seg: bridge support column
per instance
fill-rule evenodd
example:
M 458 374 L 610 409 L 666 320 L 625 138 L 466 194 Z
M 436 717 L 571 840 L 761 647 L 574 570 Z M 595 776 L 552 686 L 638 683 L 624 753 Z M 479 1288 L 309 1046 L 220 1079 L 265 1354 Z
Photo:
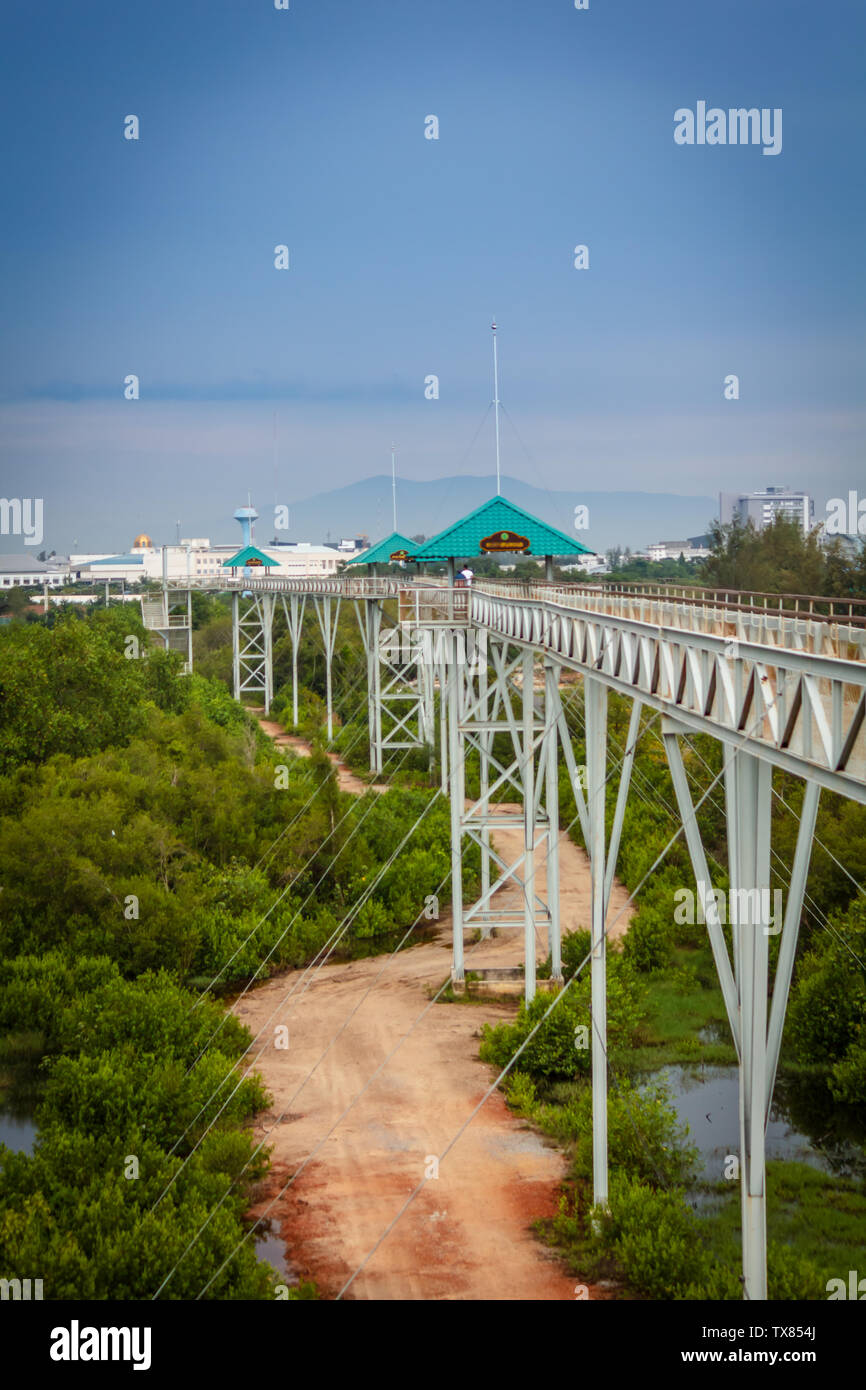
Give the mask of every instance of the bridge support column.
M 462 682 L 463 675 L 459 658 L 459 644 L 462 634 L 451 631 L 448 635 L 449 653 L 447 699 L 447 724 L 451 825 L 452 911 L 453 936 L 452 980 L 464 981 L 462 851 L 464 784 L 463 741 L 460 731 Z
M 448 657 L 446 703 L 449 783 L 452 825 L 452 877 L 457 882 L 458 864 L 462 868 L 462 836 L 467 836 L 481 849 L 482 881 L 480 897 L 469 906 L 461 903 L 455 921 L 455 956 L 462 970 L 462 932 L 466 927 L 479 926 L 482 938 L 490 936 L 493 929 L 523 931 L 525 947 L 524 986 L 526 1000 L 532 1000 L 536 985 L 536 933 L 539 921 L 550 917 L 550 908 L 539 890 L 535 868 L 537 835 L 548 833 L 547 812 L 539 805 L 548 783 L 549 740 L 556 741 L 555 711 L 540 723 L 533 690 L 534 652 L 530 647 L 514 653 L 507 640 L 488 643 L 488 633 L 463 629 L 436 632 L 437 643 L 446 646 Z M 492 842 L 491 833 L 498 829 L 521 832 L 521 848 L 510 863 Z M 464 764 L 468 753 L 479 754 L 479 790 L 466 801 Z M 492 798 L 511 789 L 521 798 L 519 811 Z M 509 741 L 512 755 L 509 759 L 493 748 L 498 732 Z M 555 853 L 547 881 L 550 886 L 557 864 Z M 522 713 L 515 711 L 512 693 L 522 701 Z M 513 684 L 516 672 L 521 672 L 521 687 Z M 499 869 L 499 877 L 493 880 L 493 865 Z M 520 896 L 506 892 L 513 886 Z
M 440 701 L 440 763 L 441 789 L 444 795 L 448 796 L 450 784 L 449 778 L 450 746 L 448 730 L 449 678 L 447 661 L 443 659 L 444 642 L 441 634 L 433 633 L 432 639 L 436 653 L 435 667 L 438 681 Z
M 303 625 L 303 620 L 306 600 L 305 596 L 291 593 L 287 604 L 284 596 L 282 602 L 292 649 L 292 699 L 293 727 L 297 728 L 299 715 L 298 657 Z
M 233 667 L 233 695 L 236 700 L 240 700 L 241 687 L 240 666 L 240 596 L 237 591 L 233 591 L 231 596 L 232 600 L 232 645 Z
M 548 947 L 551 959 L 551 978 L 556 981 L 562 981 L 561 927 L 559 885 L 559 796 L 558 745 L 556 714 L 560 667 L 547 657 L 544 664 L 545 678 L 545 720 L 548 727 L 545 746 L 545 802 L 547 813 L 546 893 L 549 911 Z
M 246 595 L 234 589 L 232 593 L 233 664 L 233 691 L 235 699 L 240 700 L 243 694 L 253 694 L 262 697 L 265 713 L 269 711 L 273 695 L 272 631 L 274 604 L 274 595 L 267 593 L 254 593 Z
M 739 1094 L 743 1296 L 750 1301 L 767 1299 L 765 1142 L 816 819 L 820 788 L 815 782 L 806 784 L 783 924 L 770 885 L 772 764 L 744 751 L 740 745 L 724 745 L 724 779 L 730 889 L 727 904 L 712 886 L 677 735 L 684 730 L 672 720 L 664 717 L 662 728 L 675 790 L 697 884 L 699 909 L 707 926 L 739 1063 Z M 769 936 L 782 933 L 768 1025 L 768 970 Z M 733 946 L 733 970 L 722 928 L 726 920 L 730 926 Z
M 620 773 L 616 807 L 609 843 L 606 836 L 607 686 L 587 673 L 584 677 L 584 698 L 586 767 L 578 767 L 558 687 L 558 667 L 551 661 L 547 687 L 548 717 L 556 726 L 572 786 L 583 838 L 590 859 L 591 879 L 591 982 L 594 1204 L 605 1207 L 608 1199 L 607 1126 L 606 949 L 606 925 L 640 723 L 641 701 L 633 700 L 627 743 Z
M 491 732 L 486 730 L 481 732 L 479 739 L 479 787 L 481 804 L 489 808 L 490 764 L 490 755 L 493 736 Z M 482 828 L 480 838 L 481 860 L 481 891 L 483 900 L 489 900 L 491 880 L 491 848 L 489 827 L 485 824 Z M 483 664 L 478 669 L 479 702 L 486 712 L 488 706 L 488 670 L 485 640 Z M 491 925 L 485 921 L 481 928 L 482 938 L 491 936 Z
M 769 912 L 752 914 L 729 911 L 733 941 L 735 977 L 739 996 L 741 1035 L 739 1068 L 740 1155 L 743 1277 L 744 1295 L 749 1301 L 767 1299 L 766 1251 L 765 1120 L 768 1105 L 766 1056 Z M 772 768 L 770 764 L 744 752 L 725 749 L 725 784 L 731 908 L 735 909 L 747 901 L 741 894 L 757 891 L 769 907 L 770 869 L 770 824 Z
M 418 682 L 420 698 L 419 709 L 419 731 L 422 741 L 428 752 L 428 771 L 432 772 L 435 760 L 435 737 L 434 666 L 432 656 L 432 636 L 428 629 L 416 634 L 420 641 L 418 669 Z
M 325 657 L 326 673 L 326 700 L 327 738 L 331 743 L 333 736 L 332 668 L 341 600 L 340 597 L 332 598 L 327 594 L 320 597 L 314 596 L 313 600 L 322 636 Z
M 523 654 L 522 687 L 522 764 L 524 847 L 525 858 L 523 880 L 524 914 L 525 995 L 527 1004 L 536 996 L 536 925 L 535 902 L 535 820 L 534 653 L 528 647 Z
M 368 677 L 368 721 L 370 752 L 370 766 L 372 771 L 379 773 L 383 772 L 382 738 L 381 673 L 379 652 L 382 610 L 379 600 L 367 600 L 366 607 Z
M 595 1207 L 606 1207 L 608 1202 L 607 1053 L 605 896 L 605 806 L 607 731 L 607 686 L 587 675 L 584 680 L 586 751 L 587 810 L 589 835 L 587 845 L 591 863 L 591 983 L 593 1139 L 593 1198 Z

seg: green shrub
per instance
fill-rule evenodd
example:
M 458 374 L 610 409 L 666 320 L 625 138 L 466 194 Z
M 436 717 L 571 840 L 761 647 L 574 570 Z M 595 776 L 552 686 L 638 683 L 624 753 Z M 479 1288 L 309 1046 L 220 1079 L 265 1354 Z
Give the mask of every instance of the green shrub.
M 503 1068 L 532 1034 L 536 1025 L 540 1025 L 520 1055 L 520 1069 L 536 1080 L 548 1081 L 571 1078 L 589 1072 L 591 1051 L 590 973 L 588 966 L 559 997 L 540 994 L 529 1004 L 521 1003 L 515 1022 L 484 1026 L 480 1054 L 482 1059 Z M 634 974 L 614 951 L 608 956 L 608 1046 L 613 1049 L 631 1043 L 641 1017 L 641 989 Z
M 642 907 L 631 922 L 624 940 L 623 951 L 625 957 L 638 971 L 647 973 L 662 969 L 669 962 L 671 953 L 671 928 L 655 909 Z
M 662 1186 L 672 1186 L 687 1183 L 694 1175 L 699 1156 L 696 1146 L 687 1144 L 688 1128 L 680 1123 L 669 1101 L 669 1091 L 660 1083 L 655 1083 L 642 1093 L 626 1080 L 620 1080 L 608 1096 L 608 1146 L 610 1167 L 636 1179 Z M 589 1180 L 592 1176 L 592 1091 L 587 1087 L 575 1105 L 577 1141 L 574 1151 L 573 1170 L 576 1176 Z
M 844 912 L 834 914 L 830 920 L 830 930 L 815 937 L 813 946 L 797 964 L 785 1032 L 801 1061 L 828 1064 L 832 1067 L 830 1091 L 839 1102 L 862 1103 L 866 1073 L 866 972 L 861 963 L 866 955 L 866 902 L 858 899 Z
M 518 1114 L 528 1118 L 532 1118 L 537 1104 L 536 1090 L 534 1082 L 526 1073 L 519 1071 L 513 1071 L 507 1079 L 506 1088 L 506 1095 L 509 1106 Z
M 681 1190 L 657 1191 L 636 1178 L 613 1175 L 610 1192 L 610 1211 L 595 1214 L 598 1221 L 598 1244 L 624 1271 L 631 1286 L 649 1299 L 685 1298 L 687 1289 L 705 1288 L 712 1276 L 712 1263 L 695 1216 L 685 1204 Z M 730 1297 L 740 1296 L 739 1286 L 732 1279 Z

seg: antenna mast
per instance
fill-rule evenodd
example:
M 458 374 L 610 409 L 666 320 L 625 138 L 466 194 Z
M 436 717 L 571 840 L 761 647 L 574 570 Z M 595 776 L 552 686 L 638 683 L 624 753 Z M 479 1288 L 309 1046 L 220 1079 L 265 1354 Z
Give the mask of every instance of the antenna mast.
M 397 512 L 396 489 L 396 445 L 392 442 L 391 449 L 392 471 L 392 493 L 393 515 L 393 531 L 397 532 Z
M 493 342 L 494 386 L 495 428 L 496 460 L 497 495 L 501 495 L 500 450 L 500 434 L 499 411 L 500 404 L 498 386 L 498 363 L 496 334 L 497 328 L 495 320 L 492 324 Z

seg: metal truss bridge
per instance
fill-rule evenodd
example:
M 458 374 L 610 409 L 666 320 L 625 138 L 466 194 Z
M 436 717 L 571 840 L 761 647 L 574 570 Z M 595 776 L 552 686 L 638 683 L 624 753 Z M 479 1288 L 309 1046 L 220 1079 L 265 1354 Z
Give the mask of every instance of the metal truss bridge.
M 184 646 L 191 666 L 190 590 L 232 592 L 234 694 L 261 698 L 267 711 L 273 696 L 273 618 L 281 605 L 291 641 L 294 720 L 298 718 L 298 653 L 307 603 L 316 614 L 325 654 L 328 735 L 333 735 L 332 670 L 341 604 L 353 607 L 367 654 L 370 767 L 381 772 L 385 755 L 397 749 L 439 750 L 443 791 L 450 797 L 452 885 L 460 885 L 466 844 L 481 848 L 481 893 L 472 904 L 453 891 L 453 980 L 464 980 L 464 931 L 523 928 L 525 947 L 525 995 L 530 1001 L 536 993 L 536 934 L 546 932 L 554 985 L 562 980 L 558 858 L 560 763 L 567 767 L 591 869 L 591 974 L 594 1198 L 601 1207 L 608 1203 L 606 977 L 608 913 L 643 706 L 657 714 L 675 794 L 739 1065 L 744 1297 L 767 1298 L 765 1141 L 821 790 L 866 803 L 866 601 L 630 585 L 603 586 L 479 581 L 466 590 L 425 578 L 184 580 L 165 586 L 159 606 L 144 600 L 145 623 L 169 646 Z M 726 941 L 682 753 L 681 737 L 699 732 L 720 742 L 731 897 L 755 907 L 770 897 L 772 772 L 777 767 L 805 782 L 772 992 L 769 975 L 769 922 L 758 911 L 731 925 L 732 951 Z M 608 692 L 632 701 L 611 828 L 605 815 L 609 772 Z M 560 692 L 567 672 L 583 678 L 586 762 L 578 767 Z M 524 849 L 513 863 L 505 863 L 491 841 L 491 831 L 518 823 Z M 478 794 L 467 797 L 465 762 L 470 751 L 479 758 Z M 505 883 L 520 890 L 522 912 L 500 893 Z M 540 849 L 545 850 L 545 873 L 535 876 Z M 500 805 L 510 791 L 507 816 Z

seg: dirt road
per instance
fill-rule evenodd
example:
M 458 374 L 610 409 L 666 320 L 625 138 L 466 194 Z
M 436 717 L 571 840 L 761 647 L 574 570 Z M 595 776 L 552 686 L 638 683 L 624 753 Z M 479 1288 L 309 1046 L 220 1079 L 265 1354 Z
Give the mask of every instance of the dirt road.
M 335 1296 L 376 1244 L 401 1206 L 481 1099 L 496 1073 L 478 1060 L 478 1035 L 483 1021 L 501 1021 L 509 1007 L 496 1003 L 432 1005 L 413 1029 L 430 997 L 450 974 L 450 921 L 443 918 L 438 940 L 399 954 L 382 973 L 386 956 L 322 967 L 267 1026 L 288 1025 L 289 1049 L 267 1048 L 258 1068 L 274 1098 L 274 1111 L 258 1117 L 256 1139 L 270 1131 L 274 1165 L 252 1214 L 258 1213 L 315 1149 L 314 1157 L 270 1213 L 300 1277 L 315 1278 L 324 1296 Z M 573 1300 L 576 1281 L 533 1235 L 531 1221 L 554 1212 L 565 1167 L 563 1156 L 512 1114 L 495 1091 L 346 1293 L 346 1298 L 397 1300 Z M 564 839 L 560 848 L 562 916 L 567 929 L 589 925 L 589 872 L 584 852 Z M 299 977 L 293 972 L 265 983 L 236 1004 L 236 1013 L 256 1034 Z M 466 965 L 517 965 L 522 959 L 522 932 L 510 931 L 466 949 Z M 506 859 L 518 851 L 520 831 L 496 831 L 493 842 Z M 406 1034 L 406 1040 L 342 1119 L 373 1073 Z M 613 915 L 626 895 L 617 884 Z M 538 942 L 539 960 L 547 954 L 546 942 Z
M 311 748 L 309 742 L 299 736 L 289 734 L 278 722 L 264 717 L 261 709 L 247 707 L 255 716 L 264 732 L 273 738 L 275 744 L 279 747 L 287 747 L 298 757 L 311 757 Z M 387 789 L 385 784 L 372 784 L 365 782 L 350 770 L 335 753 L 328 752 L 327 755 L 336 769 L 340 790 L 361 795 L 368 790 L 379 792 Z

